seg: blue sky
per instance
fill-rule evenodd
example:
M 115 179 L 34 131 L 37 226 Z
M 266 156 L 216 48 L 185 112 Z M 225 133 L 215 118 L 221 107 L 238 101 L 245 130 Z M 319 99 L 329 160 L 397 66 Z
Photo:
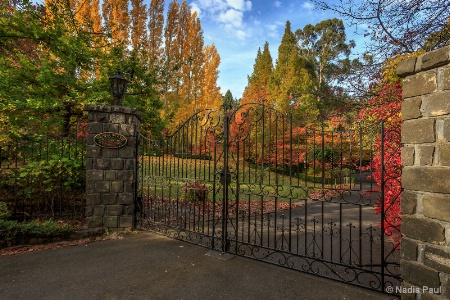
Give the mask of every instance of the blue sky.
M 331 12 L 316 11 L 312 2 L 305 0 L 281 0 L 277 1 L 261 0 L 188 0 L 187 2 L 192 9 L 198 12 L 204 33 L 205 44 L 215 44 L 221 57 L 220 73 L 218 83 L 223 94 L 229 89 L 235 98 L 240 98 L 247 83 L 247 75 L 252 73 L 258 47 L 263 48 L 265 41 L 269 41 L 270 51 L 275 64 L 278 53 L 278 49 L 284 30 L 286 21 L 290 20 L 292 32 L 303 27 L 308 24 L 314 24 L 326 19 L 338 17 Z M 347 28 L 347 33 L 357 44 L 362 45 L 361 37 L 352 35 L 353 29 Z

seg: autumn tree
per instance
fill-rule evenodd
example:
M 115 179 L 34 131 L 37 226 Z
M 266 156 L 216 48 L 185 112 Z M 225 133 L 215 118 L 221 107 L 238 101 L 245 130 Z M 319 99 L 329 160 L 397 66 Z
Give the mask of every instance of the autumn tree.
M 158 73 L 158 80 L 163 81 L 161 70 L 163 67 L 163 41 L 164 11 L 164 0 L 151 0 L 150 5 L 148 11 L 148 35 L 149 35 L 147 47 L 148 63 L 150 67 L 156 69 Z
M 172 1 L 169 6 L 167 17 L 166 25 L 164 29 L 164 62 L 161 73 L 163 87 L 164 109 L 167 120 L 171 118 L 178 107 L 178 83 L 177 78 L 175 75 L 180 69 L 179 43 L 178 38 L 179 14 L 178 16 L 179 6 L 178 1 Z
M 125 46 L 128 45 L 129 39 L 130 18 L 129 13 L 129 0 L 103 0 L 102 12 L 105 26 L 105 30 L 111 34 L 111 38 L 114 43 L 121 43 Z
M 145 54 L 144 58 L 148 54 L 144 52 L 147 41 L 147 11 L 146 6 L 143 2 L 143 0 L 131 0 L 132 9 L 131 10 L 131 25 L 132 23 L 131 32 L 131 45 L 134 53 L 140 57 L 144 56 Z M 142 59 L 144 63 L 145 58 Z
M 217 81 L 219 76 L 219 72 L 218 68 L 220 64 L 220 57 L 214 44 L 203 47 L 203 75 L 204 75 L 202 87 L 202 91 L 199 106 L 201 108 L 210 108 L 219 109 L 221 102 L 222 97 L 220 91 L 220 87 L 217 86 Z
M 253 72 L 248 78 L 248 83 L 245 89 L 243 94 L 242 103 L 256 102 L 260 102 L 264 101 L 268 105 L 272 106 L 272 101 L 270 89 L 270 81 L 272 76 L 273 70 L 273 64 L 272 59 L 269 48 L 269 43 L 266 41 L 262 53 L 259 47 L 258 50 L 253 68 Z

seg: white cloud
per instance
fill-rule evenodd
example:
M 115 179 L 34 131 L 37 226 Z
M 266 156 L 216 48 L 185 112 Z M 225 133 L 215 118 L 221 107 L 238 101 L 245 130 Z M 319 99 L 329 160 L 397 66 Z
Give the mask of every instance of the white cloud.
M 252 9 L 252 1 L 246 0 L 196 0 L 190 3 L 192 11 L 202 12 L 202 18 L 207 18 L 214 22 L 218 22 L 222 24 L 224 30 L 232 34 L 239 39 L 241 39 L 248 36 L 244 23 L 244 13 Z
M 308 10 L 313 10 L 315 6 L 314 5 L 314 4 L 308 1 L 307 1 L 302 4 L 302 8 L 304 8 Z
M 226 0 L 226 2 L 231 8 L 242 11 L 246 11 L 251 10 L 252 4 L 252 2 L 251 1 L 239 0 Z
M 196 3 L 192 3 L 191 6 L 191 12 L 196 12 L 198 17 L 201 17 L 201 10 Z
M 274 4 L 275 7 L 281 7 L 281 2 L 279 1 L 275 1 Z
M 231 25 L 235 27 L 241 27 L 242 23 L 243 13 L 242 11 L 238 11 L 234 9 L 229 9 L 225 12 L 219 14 L 218 19 L 218 20 L 227 25 Z

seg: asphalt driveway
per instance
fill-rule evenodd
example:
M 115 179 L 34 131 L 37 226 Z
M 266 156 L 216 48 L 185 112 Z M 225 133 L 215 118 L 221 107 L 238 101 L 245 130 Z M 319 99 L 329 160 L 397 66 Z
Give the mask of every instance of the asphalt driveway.
M 121 240 L 112 240 L 95 242 L 83 245 L 24 253 L 17 255 L 0 256 L 0 299 L 197 299 L 366 299 L 394 299 L 391 296 L 271 265 L 241 257 L 223 260 L 207 254 L 208 249 L 147 232 L 130 235 Z

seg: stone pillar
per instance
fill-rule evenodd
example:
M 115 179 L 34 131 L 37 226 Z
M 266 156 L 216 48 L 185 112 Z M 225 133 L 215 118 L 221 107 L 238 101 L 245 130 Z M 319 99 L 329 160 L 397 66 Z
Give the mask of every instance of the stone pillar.
M 403 166 L 402 183 L 403 190 L 401 204 L 402 211 L 401 272 L 403 280 L 403 288 L 402 299 L 450 299 L 450 294 L 450 47 L 445 47 L 399 63 L 397 72 L 403 79 L 403 96 L 402 115 L 403 119 L 402 132 L 402 162 Z
M 86 105 L 85 109 L 88 113 L 88 127 L 86 173 L 86 222 L 89 229 L 110 229 L 114 230 L 134 227 L 134 216 L 137 174 L 137 145 L 141 118 L 135 109 L 120 106 L 100 105 Z

